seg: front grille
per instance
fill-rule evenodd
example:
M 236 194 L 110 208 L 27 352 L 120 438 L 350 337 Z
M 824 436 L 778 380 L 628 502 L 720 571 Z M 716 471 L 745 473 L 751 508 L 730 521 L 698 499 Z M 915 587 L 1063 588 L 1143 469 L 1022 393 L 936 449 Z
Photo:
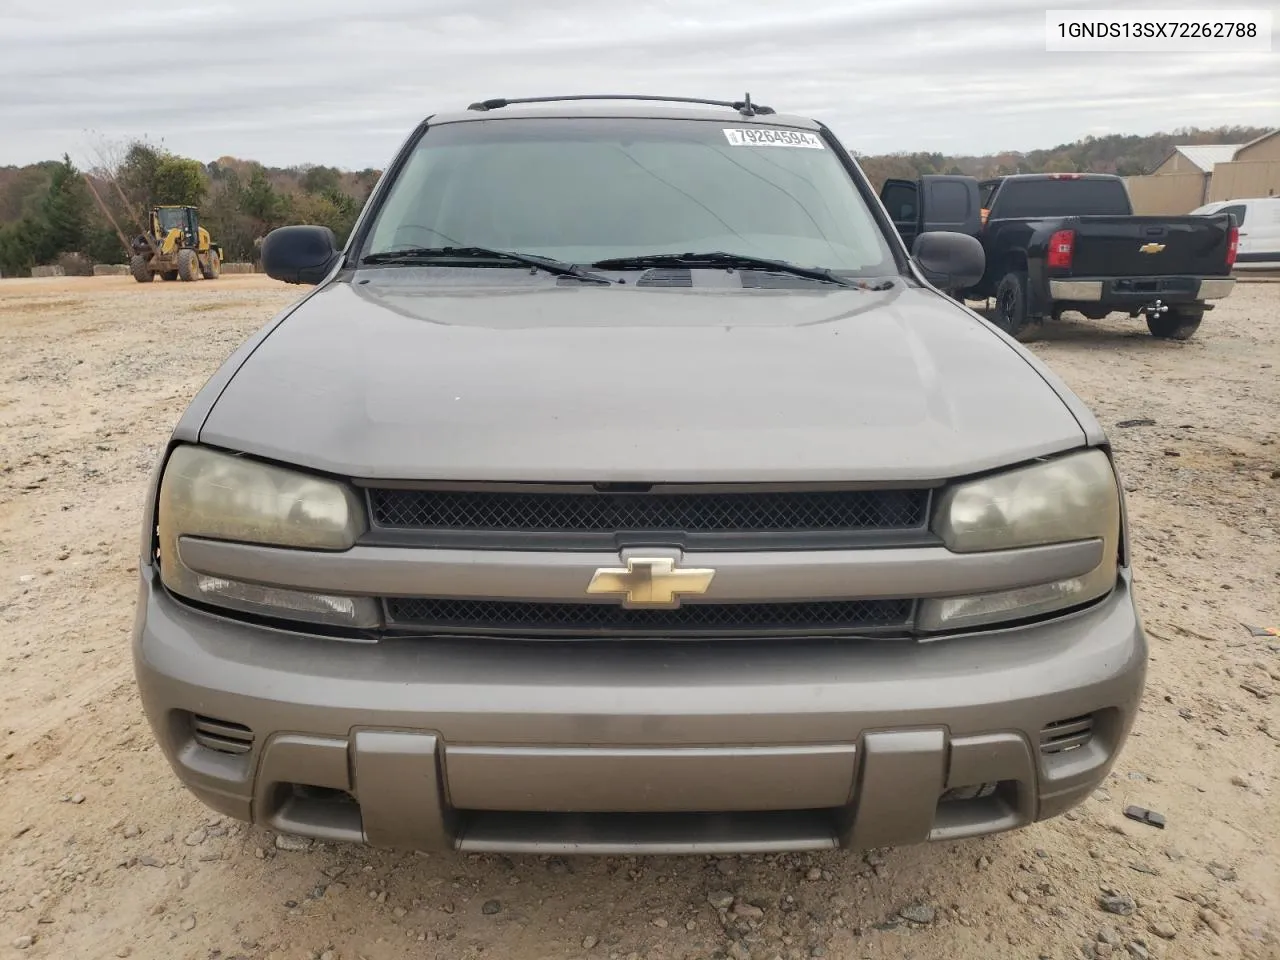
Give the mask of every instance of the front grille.
M 929 490 L 760 491 L 700 493 L 524 492 L 374 488 L 368 491 L 372 521 L 377 527 L 406 530 L 553 533 L 671 532 L 676 533 L 784 533 L 909 530 L 922 528 L 927 516 Z
M 388 598 L 386 602 L 388 620 L 393 626 L 461 633 L 499 633 L 513 635 L 604 635 L 617 634 L 654 636 L 774 633 L 842 633 L 908 627 L 914 603 L 908 599 L 718 604 L 693 602 L 674 609 L 632 609 L 613 604 L 475 600 L 452 598 Z

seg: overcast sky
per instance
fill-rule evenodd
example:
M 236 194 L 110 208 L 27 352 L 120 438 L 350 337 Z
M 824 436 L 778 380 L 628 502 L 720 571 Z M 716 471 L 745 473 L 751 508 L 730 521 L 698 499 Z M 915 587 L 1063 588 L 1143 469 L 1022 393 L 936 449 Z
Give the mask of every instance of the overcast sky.
M 490 0 L 368 0 L 363 4 L 349 0 L 213 0 L 205 1 L 0 0 L 0 163 L 24 163 L 68 153 L 83 164 L 96 137 L 120 139 L 142 135 L 204 162 L 228 154 L 280 166 L 308 162 L 355 168 L 384 166 L 410 128 L 424 116 L 488 97 L 585 92 L 640 92 L 736 99 L 749 90 L 756 102 L 821 118 L 855 151 L 934 150 L 952 154 L 1046 147 L 1084 136 L 1227 124 L 1280 125 L 1280 54 L 1045 53 L 1045 9 L 1212 9 L 1217 0 L 1043 4 L 1014 0 Z

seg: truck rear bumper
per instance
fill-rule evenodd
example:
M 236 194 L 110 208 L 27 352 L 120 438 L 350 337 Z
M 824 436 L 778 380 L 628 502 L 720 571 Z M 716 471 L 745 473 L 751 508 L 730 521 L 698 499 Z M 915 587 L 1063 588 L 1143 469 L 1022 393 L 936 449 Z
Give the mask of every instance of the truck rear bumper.
M 206 614 L 175 601 L 144 571 L 134 635 L 135 668 L 144 709 L 165 755 L 180 779 L 205 803 L 228 815 L 304 836 L 398 848 L 577 853 L 753 852 L 895 845 L 991 834 L 1057 815 L 1086 798 L 1110 770 L 1134 719 L 1146 673 L 1146 644 L 1126 577 L 1104 601 L 1078 613 L 1024 627 L 935 641 L 596 643 L 402 640 L 363 644 L 276 631 Z
M 1224 298 L 1230 294 L 1236 282 L 1235 278 L 1149 277 L 1131 278 L 1069 279 L 1048 281 L 1049 293 L 1053 301 L 1114 304 L 1117 309 L 1138 306 L 1158 298 L 1169 303 L 1202 301 Z

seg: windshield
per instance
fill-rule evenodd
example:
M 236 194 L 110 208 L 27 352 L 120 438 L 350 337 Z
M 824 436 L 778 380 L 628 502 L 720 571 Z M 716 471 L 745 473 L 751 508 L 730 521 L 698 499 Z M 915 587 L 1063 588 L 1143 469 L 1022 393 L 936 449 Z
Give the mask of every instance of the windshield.
M 162 208 L 157 211 L 158 219 L 162 229 L 167 232 L 175 228 L 180 228 L 185 229 L 186 225 L 185 218 L 185 210 L 178 208 Z
M 897 272 L 890 250 L 852 180 L 829 145 L 810 132 L 742 123 L 659 119 L 570 119 L 556 118 L 452 123 L 429 129 L 415 147 L 381 207 L 361 254 L 366 256 L 412 247 L 471 246 L 523 252 L 580 264 L 647 254 L 727 252 L 873 276 Z

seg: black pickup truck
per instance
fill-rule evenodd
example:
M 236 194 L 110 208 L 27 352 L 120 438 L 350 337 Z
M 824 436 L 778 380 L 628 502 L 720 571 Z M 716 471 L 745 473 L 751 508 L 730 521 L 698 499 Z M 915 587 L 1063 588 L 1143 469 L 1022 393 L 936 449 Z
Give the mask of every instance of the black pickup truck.
M 1235 282 L 1231 275 L 1239 233 L 1230 215 L 1169 217 L 1135 216 L 1125 185 L 1119 177 L 1099 174 L 1027 174 L 981 181 L 967 176 L 926 176 L 916 180 L 888 179 L 881 191 L 881 200 L 909 248 L 920 233 L 937 230 L 965 233 L 980 239 L 986 253 L 986 271 L 977 286 L 949 292 L 959 300 L 995 300 L 991 321 L 1022 342 L 1036 338 L 1045 319 L 1059 319 L 1064 311 L 1073 310 L 1098 320 L 1114 312 L 1145 316 L 1149 330 L 1155 337 L 1185 340 L 1196 332 L 1211 301 L 1228 296 Z

